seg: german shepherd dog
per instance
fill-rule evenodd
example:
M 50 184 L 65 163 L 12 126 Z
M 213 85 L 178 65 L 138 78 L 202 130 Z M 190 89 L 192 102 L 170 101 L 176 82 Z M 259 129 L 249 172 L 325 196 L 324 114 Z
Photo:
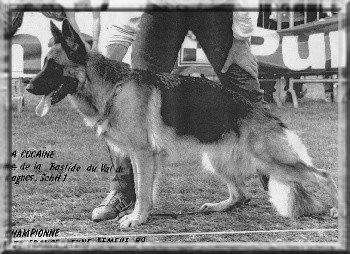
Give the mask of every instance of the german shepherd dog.
M 31 81 L 27 87 L 28 92 L 44 96 L 36 109 L 37 115 L 44 116 L 51 106 L 69 95 L 71 102 L 84 118 L 88 126 L 96 128 L 98 135 L 104 138 L 111 148 L 122 156 L 128 156 L 131 160 L 135 179 L 136 201 L 134 210 L 119 221 L 121 227 L 135 226 L 146 222 L 152 208 L 157 180 L 163 166 L 170 163 L 199 163 L 206 169 L 219 175 L 228 186 L 229 198 L 217 203 L 206 203 L 201 207 L 201 211 L 226 211 L 248 200 L 249 196 L 245 187 L 244 177 L 259 170 L 270 177 L 269 186 L 270 200 L 280 215 L 288 217 L 298 217 L 319 212 L 319 203 L 302 185 L 306 183 L 312 183 L 325 190 L 331 197 L 332 202 L 331 217 L 337 217 L 337 188 L 328 171 L 314 167 L 304 145 L 296 134 L 289 130 L 279 119 L 253 103 L 239 93 L 226 89 L 219 83 L 200 78 L 186 77 L 163 73 L 155 73 L 143 70 L 133 70 L 126 64 L 108 59 L 96 52 L 88 50 L 79 36 L 73 29 L 67 20 L 62 23 L 62 33 L 51 21 L 51 30 L 55 42 L 46 57 L 43 68 Z

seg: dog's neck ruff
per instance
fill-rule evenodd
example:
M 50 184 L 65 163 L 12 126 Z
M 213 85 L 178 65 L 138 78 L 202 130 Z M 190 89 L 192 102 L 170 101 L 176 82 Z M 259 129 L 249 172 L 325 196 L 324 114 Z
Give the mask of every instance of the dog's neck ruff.
M 120 63 L 107 59 L 100 55 L 94 55 L 89 59 L 93 62 L 88 62 L 86 66 L 86 71 L 87 75 L 84 83 L 79 84 L 75 93 L 71 97 L 71 101 L 73 105 L 83 117 L 86 125 L 97 130 L 98 135 L 101 135 L 106 129 L 104 128 L 108 126 L 108 117 L 113 106 L 113 103 L 116 97 L 122 88 L 122 84 L 127 81 L 131 71 L 126 64 Z
M 87 64 L 87 69 L 91 68 L 92 72 L 86 72 L 89 73 L 94 73 L 94 75 L 98 75 L 99 82 L 103 82 L 112 86 L 123 80 L 129 76 L 132 71 L 129 65 L 125 63 L 109 59 L 98 53 L 90 53 Z M 88 77 L 92 79 L 95 77 Z
M 75 103 L 83 114 L 89 117 L 98 115 L 102 116 L 106 111 L 106 104 L 109 104 L 117 92 L 116 88 L 130 77 L 131 70 L 127 64 L 111 60 L 104 57 L 103 55 L 94 52 L 89 55 L 85 68 L 85 72 L 86 76 L 83 83 L 79 85 L 73 97 L 77 97 L 78 103 Z
M 122 89 L 122 86 L 123 82 L 120 82 L 120 84 L 116 84 L 116 86 L 113 93 L 112 93 L 110 98 L 108 100 L 105 105 L 105 109 L 102 116 L 96 121 L 93 127 L 95 128 L 98 136 L 99 136 L 106 132 L 108 129 L 109 119 L 108 121 L 109 115 L 114 104 L 115 97 L 119 94 Z

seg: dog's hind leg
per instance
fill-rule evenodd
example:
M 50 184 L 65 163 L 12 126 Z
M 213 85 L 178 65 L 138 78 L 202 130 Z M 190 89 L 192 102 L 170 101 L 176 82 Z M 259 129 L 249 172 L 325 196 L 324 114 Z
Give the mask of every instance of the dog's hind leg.
M 338 194 L 337 187 L 329 172 L 323 169 L 319 169 L 312 166 L 311 165 L 310 171 L 312 171 L 314 176 L 315 180 L 312 181 L 319 185 L 318 186 L 322 188 L 328 193 L 331 198 L 332 204 L 333 207 L 331 208 L 330 213 L 331 217 L 336 218 L 338 217 Z
M 241 179 L 237 181 L 237 179 L 233 176 L 228 179 L 224 179 L 226 180 L 229 191 L 229 198 L 225 200 L 218 203 L 205 203 L 205 204 L 201 206 L 200 211 L 226 211 L 231 210 L 236 207 L 238 207 L 248 202 L 249 202 L 250 198 L 247 197 L 249 196 L 246 192 L 246 188 L 245 184 Z
M 282 216 L 291 217 L 297 217 L 306 215 L 310 215 L 319 211 L 320 206 L 316 199 L 306 191 L 302 184 L 308 183 L 312 183 L 325 190 L 331 197 L 333 205 L 331 212 L 331 217 L 337 217 L 337 188 L 328 171 L 314 167 L 304 145 L 303 145 L 298 136 L 285 128 L 285 133 L 274 137 L 268 140 L 255 142 L 255 148 L 253 153 L 257 159 L 261 162 L 260 165 L 264 165 L 264 170 L 270 174 L 269 191 L 271 201 Z
M 245 167 L 245 166 L 242 160 L 238 160 L 222 163 L 219 162 L 223 160 L 219 156 L 214 159 L 210 157 L 208 153 L 204 153 L 202 158 L 202 162 L 205 168 L 210 171 L 219 175 L 226 183 L 228 187 L 229 193 L 229 198 L 225 200 L 218 203 L 207 203 L 201 206 L 200 211 L 225 211 L 230 210 L 247 202 L 251 199 L 247 196 L 249 196 L 246 191 L 246 187 L 244 181 L 244 177 L 240 170 L 234 169 L 238 167 Z M 233 164 L 235 168 L 232 168 Z
M 319 204 L 312 195 L 306 191 L 302 184 L 307 183 L 312 183 L 324 190 L 330 195 L 333 207 L 330 212 L 330 215 L 335 218 L 337 217 L 337 188 L 329 173 L 325 170 L 316 168 L 312 166 L 301 163 L 297 163 L 293 165 L 278 165 L 275 169 L 275 173 L 271 174 L 271 180 L 269 186 L 269 192 L 271 199 L 270 199 L 278 211 L 282 216 L 293 217 L 297 217 L 306 215 L 310 215 L 319 211 Z

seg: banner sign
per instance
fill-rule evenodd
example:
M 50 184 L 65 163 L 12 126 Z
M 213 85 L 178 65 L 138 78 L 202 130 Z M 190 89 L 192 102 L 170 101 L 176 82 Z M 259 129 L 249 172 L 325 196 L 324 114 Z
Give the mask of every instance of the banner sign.
M 332 26 L 333 31 L 330 31 L 327 22 L 322 21 L 314 22 L 314 29 L 306 32 L 301 29 L 299 32 L 298 27 L 294 27 L 292 32 L 286 33 L 282 31 L 278 32 L 274 30 L 265 29 L 258 27 L 255 30 L 251 39 L 251 46 L 252 52 L 258 59 L 260 65 L 269 66 L 275 68 L 285 69 L 290 71 L 317 70 L 334 70 L 345 66 L 345 30 L 336 30 L 338 26 Z M 210 66 L 209 62 L 203 50 L 197 41 L 191 39 L 187 36 L 179 53 L 178 64 L 179 67 L 194 66 Z

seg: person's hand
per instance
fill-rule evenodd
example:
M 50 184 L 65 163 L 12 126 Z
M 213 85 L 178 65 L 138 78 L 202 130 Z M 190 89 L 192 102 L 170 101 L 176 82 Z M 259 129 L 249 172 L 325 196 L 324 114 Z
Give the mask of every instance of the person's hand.
M 192 40 L 196 40 L 196 37 L 190 29 L 187 34 L 188 37 Z
M 229 67 L 234 63 L 235 63 L 246 71 L 251 74 L 251 75 L 254 79 L 258 79 L 258 65 L 256 57 L 251 53 L 250 45 L 248 41 L 244 40 L 238 40 L 234 38 L 233 41 L 232 46 L 230 50 L 226 61 L 221 71 L 222 73 L 226 73 Z

